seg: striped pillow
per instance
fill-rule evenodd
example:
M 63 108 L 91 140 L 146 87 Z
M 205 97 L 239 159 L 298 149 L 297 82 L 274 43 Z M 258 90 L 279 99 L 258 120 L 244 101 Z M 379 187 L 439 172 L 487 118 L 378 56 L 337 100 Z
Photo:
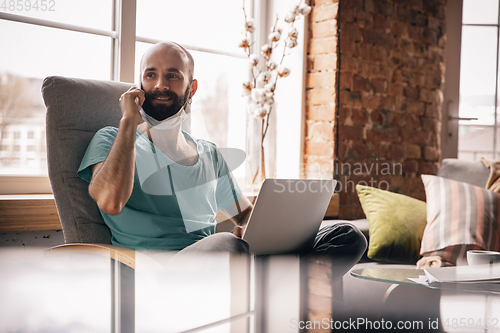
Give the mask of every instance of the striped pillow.
M 466 259 L 466 251 L 472 249 L 478 249 L 499 251 L 500 247 L 500 223 L 499 218 L 500 194 L 469 184 L 431 175 L 422 175 L 427 199 L 427 224 L 424 231 L 420 254 L 425 255 L 439 255 L 446 261 L 460 264 Z

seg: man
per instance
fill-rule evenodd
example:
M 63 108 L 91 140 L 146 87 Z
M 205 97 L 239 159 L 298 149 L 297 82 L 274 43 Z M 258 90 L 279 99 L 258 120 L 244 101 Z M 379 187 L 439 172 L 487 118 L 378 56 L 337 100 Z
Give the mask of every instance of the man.
M 214 233 L 216 212 L 221 209 L 235 223 L 244 225 L 253 206 L 241 192 L 221 155 L 212 143 L 204 140 L 196 140 L 181 130 L 180 115 L 197 90 L 197 81 L 193 79 L 194 62 L 188 51 L 174 43 L 160 43 L 148 50 L 141 60 L 141 89 L 134 86 L 120 97 L 122 118 L 118 129 L 107 127 L 97 132 L 89 146 L 79 169 L 79 176 L 90 182 L 89 193 L 97 203 L 105 221 L 112 231 L 112 243 L 135 249 L 180 250 Z M 236 227 L 232 233 L 217 234 L 197 247 L 213 242 L 215 250 L 248 251 L 248 244 L 241 239 L 242 227 Z M 157 174 L 148 173 L 141 179 L 141 174 L 158 161 Z M 154 190 L 163 185 L 168 195 L 157 195 Z M 142 117 L 136 102 L 144 108 Z M 156 177 L 164 182 L 151 181 Z M 163 121 L 159 126 L 151 126 Z M 140 124 L 144 117 L 146 121 Z
M 112 243 L 135 249 L 160 249 L 164 250 L 248 252 L 248 244 L 240 238 L 253 206 L 242 193 L 220 153 L 213 143 L 203 140 L 195 139 L 180 129 L 185 109 L 197 91 L 198 83 L 193 77 L 194 61 L 188 51 L 178 44 L 169 42 L 157 44 L 147 51 L 141 61 L 141 89 L 133 87 L 121 96 L 120 104 L 123 115 L 118 128 L 107 127 L 98 131 L 89 146 L 79 169 L 79 176 L 90 182 L 89 193 L 99 206 L 105 221 L 112 231 Z M 320 229 L 312 253 L 337 256 L 350 267 L 360 258 L 366 247 L 366 238 L 355 228 L 347 223 L 338 226 Z M 231 233 L 214 234 L 215 216 L 218 210 L 223 211 L 237 225 Z M 138 105 L 142 105 L 143 112 L 139 110 Z

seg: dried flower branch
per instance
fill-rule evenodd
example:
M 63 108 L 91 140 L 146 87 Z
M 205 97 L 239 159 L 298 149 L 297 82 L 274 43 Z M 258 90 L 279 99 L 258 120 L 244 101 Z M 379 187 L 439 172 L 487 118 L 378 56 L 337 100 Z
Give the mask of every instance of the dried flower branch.
M 283 28 L 278 26 L 279 20 L 278 15 L 269 35 L 269 43 L 263 45 L 260 50 L 261 56 L 265 61 L 261 62 L 258 54 L 252 54 L 250 40 L 252 40 L 251 35 L 256 30 L 254 20 L 248 17 L 245 8 L 245 4 L 243 0 L 243 10 L 245 21 L 245 36 L 239 46 L 244 49 L 248 56 L 253 79 L 253 84 L 250 86 L 246 81 L 243 85 L 243 96 L 249 96 L 249 105 L 253 108 L 263 108 L 271 110 L 272 103 L 268 100 L 256 100 L 251 93 L 251 89 L 260 89 L 265 85 L 267 86 L 272 85 L 272 89 L 269 89 L 268 92 L 274 93 L 278 78 L 290 76 L 291 70 L 283 65 L 284 58 L 287 54 L 287 49 L 295 48 L 298 44 L 299 31 L 294 25 L 295 21 L 300 17 L 310 13 L 311 7 L 301 1 L 298 5 L 293 6 L 289 12 L 285 15 L 284 22 L 288 23 L 287 32 L 283 37 Z M 284 43 L 283 53 L 278 63 L 272 59 L 273 52 L 280 43 L 280 41 Z M 271 105 L 264 106 L 266 102 Z M 263 114 L 258 111 L 257 114 Z
M 268 37 L 269 42 L 261 47 L 260 52 L 261 55 L 251 53 L 251 35 L 256 29 L 254 20 L 247 17 L 245 6 L 245 1 L 243 0 L 243 10 L 245 21 L 245 36 L 238 47 L 243 48 L 249 60 L 253 82 L 249 81 L 243 83 L 243 96 L 247 96 L 248 100 L 248 112 L 252 115 L 254 119 L 262 121 L 261 154 L 262 159 L 261 164 L 263 176 L 265 179 L 264 162 L 264 148 L 263 144 L 269 125 L 270 115 L 272 111 L 274 103 L 274 95 L 278 79 L 290 76 L 291 70 L 282 64 L 288 51 L 294 48 L 298 45 L 298 39 L 299 31 L 294 25 L 295 21 L 301 17 L 308 15 L 311 11 L 311 7 L 302 1 L 297 5 L 292 7 L 290 11 L 285 16 L 283 20 L 288 31 L 284 35 L 282 27 L 278 26 L 279 19 L 277 15 L 274 24 Z M 272 59 L 274 51 L 281 41 L 284 45 L 283 50 L 279 63 Z M 255 182 L 258 170 L 252 180 Z M 261 56 L 265 61 L 261 63 L 260 58 Z

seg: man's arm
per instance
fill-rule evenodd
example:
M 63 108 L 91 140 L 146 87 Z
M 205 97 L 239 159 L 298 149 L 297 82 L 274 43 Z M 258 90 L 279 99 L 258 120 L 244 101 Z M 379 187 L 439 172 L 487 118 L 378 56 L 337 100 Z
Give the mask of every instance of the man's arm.
M 119 214 L 130 197 L 133 189 L 135 161 L 135 142 L 137 127 L 142 119 L 134 99 L 138 98 L 141 105 L 144 101 L 144 93 L 136 87 L 132 87 L 120 97 L 120 104 L 122 111 L 122 117 L 116 138 L 104 162 L 98 163 L 92 167 L 92 179 L 88 189 L 91 196 L 97 203 L 100 209 L 106 213 L 112 215 Z
M 253 205 L 243 193 L 241 195 L 237 202 L 228 208 L 221 211 L 236 225 L 231 232 L 237 236 L 237 237 L 242 238 L 244 229 L 245 229 L 252 210 L 253 210 Z

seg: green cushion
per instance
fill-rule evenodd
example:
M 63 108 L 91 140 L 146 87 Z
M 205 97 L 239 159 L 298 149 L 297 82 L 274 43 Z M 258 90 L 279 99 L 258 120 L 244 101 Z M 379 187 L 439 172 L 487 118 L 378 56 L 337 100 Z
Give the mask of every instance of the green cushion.
M 400 194 L 390 192 L 367 186 L 357 185 L 356 188 L 361 205 L 369 223 L 369 238 L 368 257 L 375 260 L 392 262 L 407 263 L 415 263 L 420 257 L 420 253 L 421 242 L 426 223 L 426 203 L 422 201 Z

